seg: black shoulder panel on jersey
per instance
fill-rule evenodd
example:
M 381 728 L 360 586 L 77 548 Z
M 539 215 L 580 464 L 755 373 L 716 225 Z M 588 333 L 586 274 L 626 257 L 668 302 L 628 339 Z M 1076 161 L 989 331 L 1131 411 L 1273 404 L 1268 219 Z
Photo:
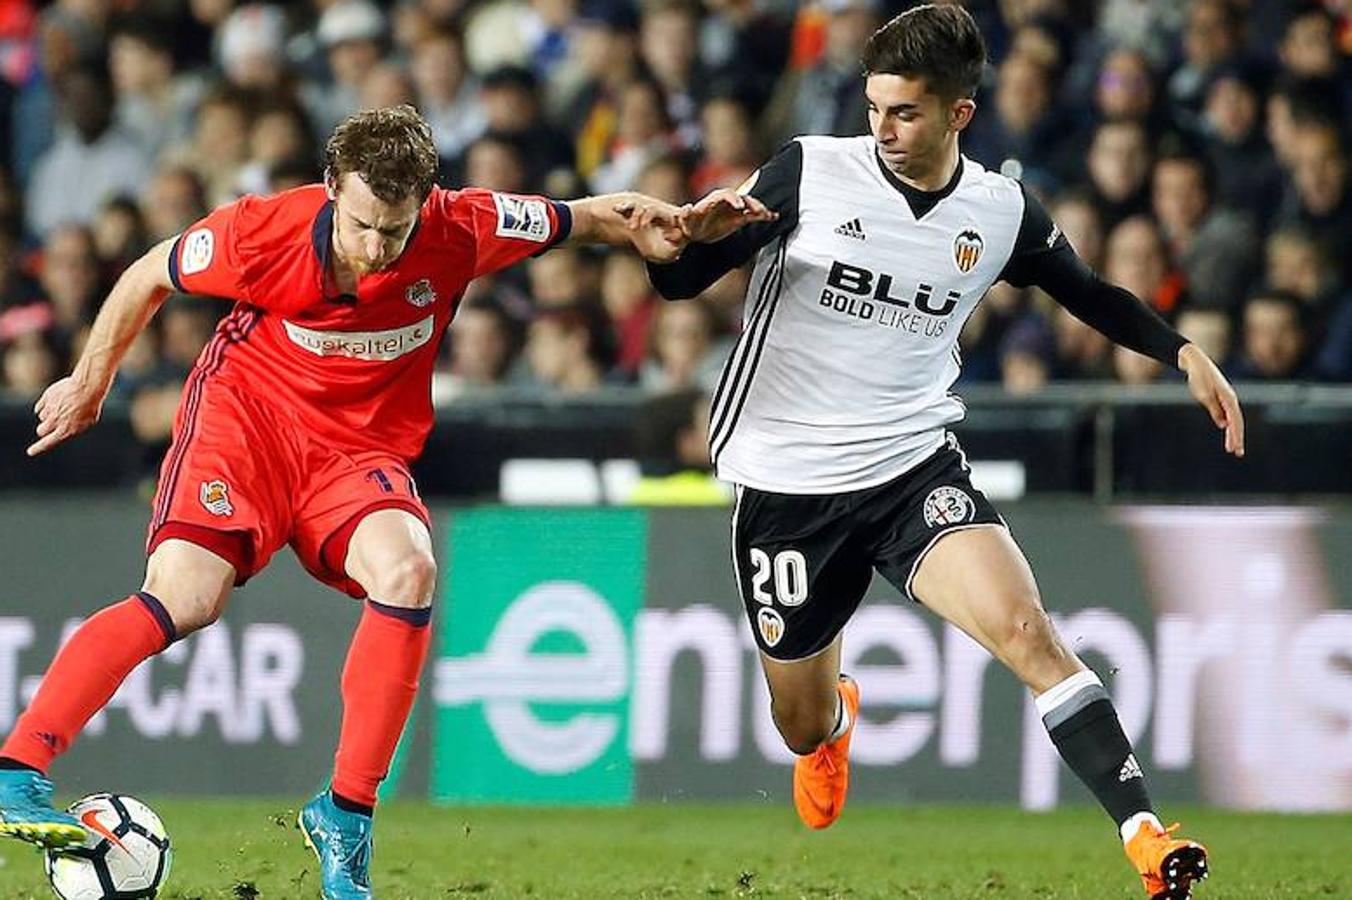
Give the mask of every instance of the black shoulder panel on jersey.
M 666 264 L 648 263 L 649 277 L 657 291 L 667 300 L 684 299 L 696 296 L 728 272 L 746 263 L 758 250 L 792 231 L 798 224 L 800 184 L 803 164 L 802 145 L 796 140 L 788 143 L 759 169 L 749 193 L 780 215 L 773 222 L 749 224 L 722 241 L 710 244 L 691 243 L 677 262 Z
M 1025 201 L 1023 219 L 1013 252 L 1001 275 L 1002 279 L 1017 287 L 1038 286 L 1079 319 L 1099 331 L 1115 343 L 1151 357 L 1170 367 L 1177 367 L 1177 354 L 1186 341 L 1152 309 L 1125 289 L 1105 282 L 1078 256 L 1038 200 L 1021 184 Z

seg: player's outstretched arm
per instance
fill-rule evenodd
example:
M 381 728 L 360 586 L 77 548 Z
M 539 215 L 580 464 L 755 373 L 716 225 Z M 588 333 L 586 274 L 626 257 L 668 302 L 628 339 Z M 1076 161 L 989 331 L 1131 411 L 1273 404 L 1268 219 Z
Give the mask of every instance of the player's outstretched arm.
M 1224 431 L 1225 451 L 1242 458 L 1245 452 L 1244 420 L 1242 411 L 1235 391 L 1216 364 L 1196 345 L 1188 343 L 1179 350 L 1177 360 L 1178 368 L 1186 374 L 1191 395 L 1207 410 L 1217 427 Z
M 27 448 L 27 456 L 35 456 L 92 426 L 100 417 L 102 406 L 122 358 L 135 338 L 144 328 L 172 288 L 168 271 L 168 260 L 175 239 L 170 238 L 155 246 L 135 262 L 121 275 L 97 315 L 84 350 L 70 375 L 55 382 L 44 391 L 34 407 L 37 416 L 36 441 Z
M 614 245 L 630 245 L 647 260 L 655 262 L 669 262 L 678 258 L 688 242 L 680 221 L 682 208 L 639 193 L 628 192 L 590 197 L 568 202 L 573 221 L 567 241 L 577 243 L 598 243 Z

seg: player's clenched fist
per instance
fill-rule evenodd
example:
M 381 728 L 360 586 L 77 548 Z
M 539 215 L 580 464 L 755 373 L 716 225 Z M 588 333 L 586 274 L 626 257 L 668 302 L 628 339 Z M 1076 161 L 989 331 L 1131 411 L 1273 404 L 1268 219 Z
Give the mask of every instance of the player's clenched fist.
M 631 240 L 636 250 L 647 260 L 659 263 L 669 263 L 679 258 L 688 241 L 682 226 L 683 208 L 650 198 L 628 198 L 614 205 L 614 211 L 624 218 L 631 232 Z
M 103 400 L 103 394 L 92 391 L 74 378 L 69 376 L 59 380 L 48 387 L 39 398 L 34 408 L 38 421 L 36 428 L 37 440 L 27 448 L 27 455 L 32 457 L 91 427 L 100 417 Z

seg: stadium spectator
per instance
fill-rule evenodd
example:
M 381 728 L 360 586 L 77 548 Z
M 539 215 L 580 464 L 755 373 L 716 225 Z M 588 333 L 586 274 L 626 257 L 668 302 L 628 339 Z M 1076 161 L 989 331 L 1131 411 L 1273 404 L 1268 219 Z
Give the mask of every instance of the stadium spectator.
M 1082 191 L 1072 191 L 1063 194 L 1053 203 L 1050 210 L 1054 220 L 1059 226 L 1074 250 L 1091 268 L 1098 269 L 1102 265 L 1105 236 L 1101 218 L 1090 193 Z
M 1201 111 L 1208 86 L 1222 66 L 1237 61 L 1242 55 L 1244 44 L 1244 21 L 1238 4 L 1230 0 L 1199 0 L 1188 5 L 1186 23 L 1183 28 L 1181 44 L 1183 62 L 1170 77 L 1166 89 L 1172 116 L 1180 124 L 1186 127 L 1194 126 Z
M 252 96 L 238 89 L 222 85 L 208 94 L 199 105 L 190 148 L 182 161 L 192 168 L 204 188 L 207 204 L 213 206 L 228 202 L 238 197 L 241 170 L 249 158 Z
M 188 133 L 198 92 L 195 85 L 176 77 L 172 37 L 162 22 L 136 17 L 119 23 L 112 32 L 109 43 L 109 68 L 115 98 L 113 118 L 116 125 L 122 132 L 134 138 L 152 160 L 170 143 L 184 139 Z
M 525 164 L 517 144 L 500 136 L 490 133 L 479 138 L 472 142 L 466 154 L 464 177 L 466 183 L 494 190 L 517 193 L 537 189 L 538 186 L 529 182 Z
M 205 186 L 193 170 L 184 165 L 169 165 L 158 170 L 139 197 L 138 202 L 145 221 L 149 239 L 152 243 L 176 235 L 206 214 Z
M 592 0 L 582 4 L 575 26 L 573 49 L 580 80 L 566 104 L 566 120 L 574 137 L 578 174 L 585 179 L 600 165 L 614 139 L 619 98 L 624 87 L 640 76 L 636 33 L 638 25 L 637 13 L 629 4 L 612 0 Z
M 326 83 L 308 83 L 301 92 L 317 133 L 327 133 L 339 122 L 360 108 L 362 84 L 371 70 L 380 62 L 383 54 L 382 42 L 386 34 L 387 22 L 380 8 L 365 0 L 339 0 L 326 6 L 321 14 L 315 30 L 316 39 L 323 49 L 330 77 Z
M 1125 218 L 1146 212 L 1148 208 L 1148 179 L 1151 163 L 1151 150 L 1145 126 L 1137 120 L 1108 121 L 1097 127 L 1090 143 L 1087 158 L 1087 171 L 1090 186 L 1105 229 L 1110 229 Z
M 725 354 L 715 351 L 715 332 L 717 321 L 713 311 L 704 303 L 698 299 L 685 303 L 664 303 L 657 306 L 650 330 L 648 356 L 639 373 L 639 384 L 653 393 L 693 388 L 709 391 L 715 389 Z
M 448 404 L 468 394 L 480 393 L 502 385 L 514 360 L 518 341 L 514 323 L 501 307 L 490 301 L 462 303 L 449 329 L 449 365 L 433 379 L 433 402 L 437 405 Z
M 1100 69 L 1094 92 L 1095 105 L 1102 120 L 1130 120 L 1142 122 L 1158 130 L 1164 123 L 1155 119 L 1156 95 L 1154 76 L 1144 55 L 1139 51 L 1128 48 L 1118 48 L 1109 52 Z
M 236 190 L 240 193 L 270 194 L 270 180 L 273 169 L 284 161 L 307 157 L 315 157 L 315 141 L 306 115 L 298 104 L 285 100 L 276 100 L 260 108 L 253 117 L 248 136 L 248 159 L 239 169 Z
M 1228 310 L 1199 306 L 1190 306 L 1180 312 L 1176 322 L 1177 330 L 1190 341 L 1196 344 L 1224 370 L 1229 371 L 1233 349 L 1233 318 Z
M 820 5 L 828 13 L 821 55 L 802 70 L 790 69 L 772 103 L 768 125 L 777 144 L 797 134 L 824 134 L 848 136 L 863 133 L 866 123 L 865 101 L 859 82 L 858 61 L 867 39 L 879 25 L 878 5 L 870 0 L 825 0 Z
M 390 61 L 382 61 L 368 70 L 361 82 L 359 94 L 359 108 L 365 110 L 385 108 L 414 104 L 416 100 L 416 91 L 410 75 L 402 64 Z
M 689 0 L 657 0 L 646 6 L 640 23 L 639 42 L 641 58 L 662 93 L 666 117 L 671 124 L 677 144 L 682 149 L 688 150 L 700 145 L 699 111 L 702 94 L 701 84 L 706 78 L 700 67 L 697 55 L 698 27 L 696 8 Z
M 1107 380 L 1113 378 L 1111 343 L 1100 333 L 1074 316 L 1062 306 L 1058 305 L 1052 311 L 1052 328 L 1055 339 L 1055 360 L 1053 374 L 1059 380 Z
M 588 302 L 592 299 L 587 293 L 584 261 L 581 254 L 573 247 L 562 247 L 530 260 L 527 267 L 531 296 L 539 308 L 573 308 Z
M 1004 389 L 1012 395 L 1021 396 L 1035 393 L 1045 386 L 1050 377 L 1052 360 L 1054 352 L 1054 339 L 1044 322 L 1036 315 L 1027 315 L 1012 324 L 1001 341 L 999 355 L 1000 379 Z
M 1152 207 L 1169 247 L 1169 254 L 1183 274 L 1191 300 L 1206 305 L 1234 307 L 1242 300 L 1247 288 L 1259 271 L 1259 245 L 1256 232 L 1247 217 L 1213 203 L 1212 174 L 1204 159 L 1176 149 L 1162 154 L 1155 163 L 1152 182 Z
M 473 140 L 484 132 L 487 125 L 479 94 L 479 83 L 467 69 L 462 38 L 459 32 L 450 28 L 431 28 L 413 42 L 411 52 L 411 72 L 416 89 L 419 108 L 431 124 L 438 151 L 443 160 L 459 157 Z
M 1182 273 L 1173 269 L 1159 226 L 1147 216 L 1134 216 L 1118 224 L 1108 235 L 1105 252 L 1104 275 L 1107 281 L 1125 288 L 1162 314 L 1169 315 L 1176 311 L 1183 300 L 1184 281 Z
M 1329 255 L 1327 245 L 1303 228 L 1292 226 L 1273 232 L 1265 244 L 1265 284 L 1293 294 L 1300 298 L 1310 313 L 1320 320 L 1337 301 L 1343 287 L 1338 263 Z
M 1264 135 L 1261 116 L 1263 109 L 1260 76 L 1254 67 L 1226 66 L 1217 71 L 1207 90 L 1201 129 L 1208 159 L 1215 176 L 1215 199 L 1219 204 L 1248 212 L 1257 225 L 1266 225 L 1279 201 L 1282 189 L 1282 176 L 1273 152 Z
M 593 171 L 590 181 L 593 190 L 602 193 L 629 190 L 633 188 L 641 171 L 651 161 L 673 151 L 674 141 L 661 88 L 653 81 L 635 80 L 622 90 L 619 103 L 616 136 L 604 162 Z
M 102 298 L 103 285 L 100 276 L 100 268 L 90 230 L 86 226 L 70 224 L 52 230 L 42 246 L 39 281 L 45 300 L 51 309 L 52 319 L 50 329 L 52 341 L 63 366 L 90 322 Z
M 121 196 L 108 201 L 99 211 L 91 227 L 97 257 L 106 275 L 106 280 L 111 282 L 136 258 L 140 256 L 149 246 L 144 219 L 135 201 L 129 197 Z
M 275 92 L 290 88 L 285 52 L 286 26 L 284 13 L 278 6 L 249 2 L 233 10 L 218 27 L 216 44 L 219 63 L 227 82 L 236 89 Z
M 0 322 L 10 310 L 43 302 L 40 285 L 20 266 L 20 236 L 17 229 L 17 223 L 0 219 Z M 0 324 L 0 341 L 4 338 L 5 326 Z
M 642 259 L 635 254 L 616 251 L 608 254 L 603 265 L 601 290 L 602 302 L 613 329 L 616 352 L 615 368 L 618 375 L 628 380 L 636 378 L 647 354 L 651 325 L 658 306 L 658 299 L 648 280 Z
M 102 73 L 89 69 L 76 69 L 65 74 L 58 85 L 63 115 L 63 126 L 55 143 L 38 159 L 26 192 L 26 221 L 30 230 L 40 238 L 65 222 L 89 223 L 104 200 L 118 193 L 137 193 L 149 176 L 148 160 L 134 139 L 113 126 L 111 118 L 111 97 L 108 84 Z
M 750 111 L 738 98 L 730 96 L 717 96 L 707 101 L 699 112 L 703 136 L 703 153 L 691 177 L 691 183 L 694 195 L 701 196 L 719 187 L 736 187 L 752 174 L 763 155 L 757 145 L 753 132 Z
M 1276 221 L 1280 226 L 1299 225 L 1325 243 L 1332 258 L 1343 260 L 1344 274 L 1352 274 L 1352 187 L 1349 183 L 1346 141 L 1335 124 L 1323 122 L 1298 123 L 1291 135 L 1290 184 Z
M 1050 68 L 1030 53 L 1010 53 L 1000 66 L 994 93 L 992 115 L 974 120 L 970 135 L 965 135 L 964 152 L 989 168 L 998 169 L 1006 159 L 1018 160 L 1026 171 L 1036 169 L 1059 169 L 1065 141 L 1066 126 L 1055 103 L 1055 86 Z
M 39 327 L 22 332 L 8 341 L 0 342 L 3 358 L 0 362 L 0 371 L 3 375 L 3 386 L 8 393 L 21 400 L 30 400 L 38 396 L 61 372 L 62 361 L 48 333 Z
M 694 200 L 690 184 L 691 175 L 684 159 L 675 153 L 669 153 L 654 158 L 644 165 L 635 182 L 635 189 L 642 193 L 679 205 Z
M 1284 69 L 1296 78 L 1335 79 L 1344 77 L 1346 68 L 1337 45 L 1337 23 L 1329 9 L 1317 2 L 1293 3 L 1294 11 L 1288 21 L 1278 48 L 1279 59 Z
M 1303 306 L 1299 298 L 1287 292 L 1276 290 L 1263 290 L 1254 294 L 1243 306 L 1243 355 L 1233 369 L 1239 379 L 1262 380 L 1296 380 L 1306 377 L 1306 357 L 1309 347 Z
M 1114 346 L 1113 351 L 1113 369 L 1116 381 L 1122 384 L 1135 386 L 1156 382 L 1165 371 L 1162 364 L 1158 361 L 1121 346 Z
M 633 505 L 672 506 L 726 505 L 731 499 L 731 487 L 713 477 L 708 445 L 709 397 L 701 391 L 682 391 L 657 396 L 646 404 L 640 416 L 638 443 L 642 475 L 627 501 Z
M 582 193 L 574 173 L 574 155 L 568 133 L 552 125 L 543 114 L 538 79 L 529 69 L 507 65 L 488 73 L 482 78 L 481 99 L 487 132 L 515 145 L 525 168 L 526 182 L 534 190 L 543 190 L 547 193 L 570 196 Z
M 593 392 L 603 385 L 605 369 L 600 350 L 602 338 L 594 316 L 588 307 L 577 305 L 568 307 L 553 307 L 542 310 L 530 325 L 523 353 L 526 364 L 522 385 L 550 394 L 577 396 Z

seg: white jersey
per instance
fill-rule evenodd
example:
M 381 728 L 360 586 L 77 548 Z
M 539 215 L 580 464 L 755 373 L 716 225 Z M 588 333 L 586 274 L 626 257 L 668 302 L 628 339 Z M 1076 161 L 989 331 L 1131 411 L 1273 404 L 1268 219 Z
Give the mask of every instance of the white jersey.
M 947 191 L 934 194 L 932 208 L 913 210 L 899 182 L 883 169 L 872 138 L 799 137 L 796 226 L 759 250 L 747 298 L 744 329 L 712 400 L 710 450 L 720 478 L 761 490 L 795 494 L 836 493 L 879 485 L 911 469 L 942 446 L 946 427 L 964 418 L 964 405 L 950 390 L 959 373 L 958 337 L 965 322 L 1012 257 L 1024 218 L 1025 196 L 1020 183 L 965 158 Z M 785 171 L 793 169 L 793 143 L 775 159 Z M 769 175 L 770 163 L 757 176 Z

